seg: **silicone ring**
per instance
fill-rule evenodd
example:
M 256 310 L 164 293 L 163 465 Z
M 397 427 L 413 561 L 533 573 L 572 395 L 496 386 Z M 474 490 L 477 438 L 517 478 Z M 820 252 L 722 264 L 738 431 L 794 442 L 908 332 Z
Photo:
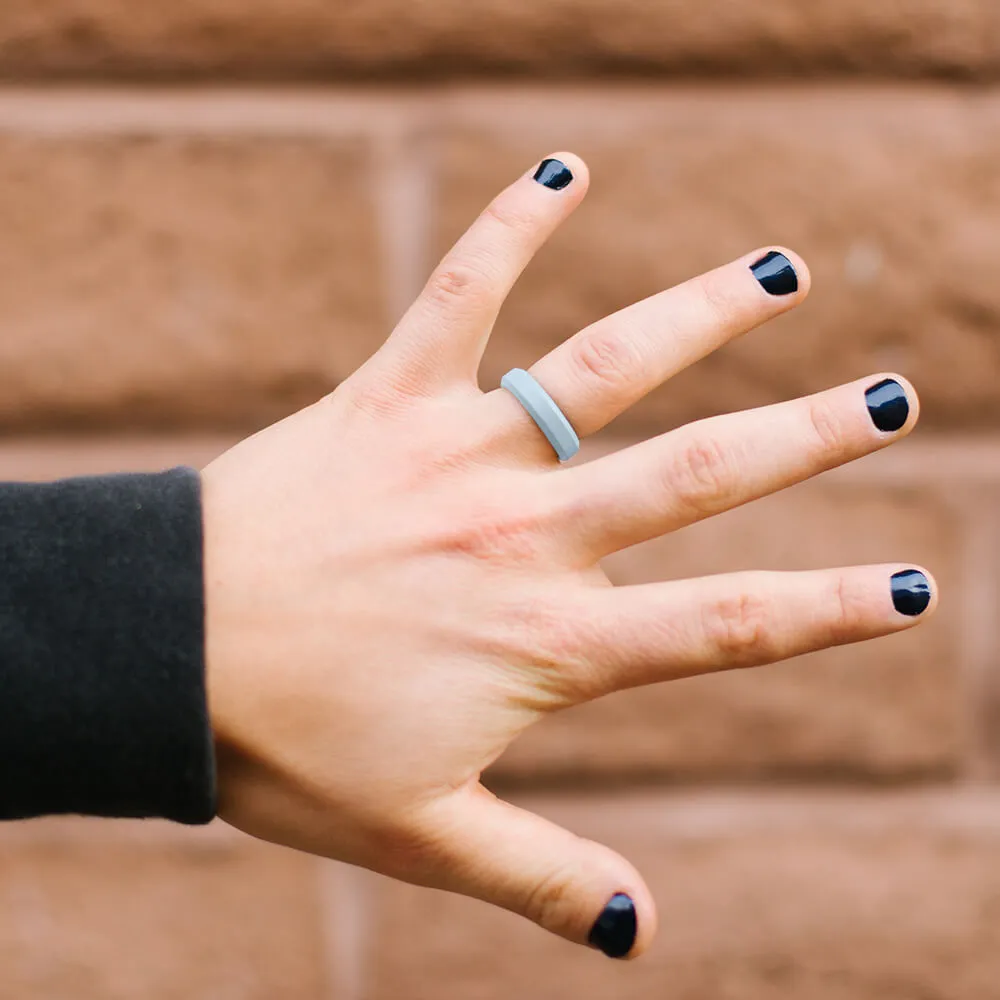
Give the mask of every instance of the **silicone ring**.
M 507 390 L 517 399 L 551 444 L 561 462 L 567 461 L 576 455 L 580 447 L 579 438 L 569 421 L 555 402 L 542 386 L 525 370 L 515 368 L 504 375 L 501 381 L 501 387 Z

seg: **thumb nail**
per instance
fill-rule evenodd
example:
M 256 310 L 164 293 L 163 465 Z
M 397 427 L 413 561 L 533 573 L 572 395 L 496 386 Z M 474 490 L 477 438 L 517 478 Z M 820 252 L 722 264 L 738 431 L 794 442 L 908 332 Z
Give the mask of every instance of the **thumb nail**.
M 590 944 L 612 958 L 624 958 L 632 949 L 637 931 L 637 922 L 634 902 L 629 896 L 619 893 L 612 897 L 591 929 L 588 940 Z

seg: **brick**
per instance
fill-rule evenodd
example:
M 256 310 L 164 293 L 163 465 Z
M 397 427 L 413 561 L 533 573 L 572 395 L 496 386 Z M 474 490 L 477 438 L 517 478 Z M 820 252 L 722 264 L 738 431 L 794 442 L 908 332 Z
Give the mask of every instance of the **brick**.
M 764 404 L 887 368 L 900 369 L 914 380 L 923 395 L 925 424 L 943 427 L 995 427 L 1000 415 L 993 332 L 1000 324 L 1000 287 L 991 274 L 1000 249 L 1000 232 L 991 222 L 1000 212 L 1000 193 L 994 168 L 1000 153 L 1000 101 L 995 94 L 896 89 L 771 89 L 735 88 L 521 93 L 472 93 L 451 103 L 436 146 L 440 169 L 437 250 L 444 250 L 494 193 L 550 149 L 569 148 L 587 157 L 594 175 L 589 198 L 529 269 L 500 319 L 483 372 L 483 384 L 492 387 L 512 364 L 526 365 L 588 322 L 764 244 L 785 243 L 804 254 L 815 274 L 812 297 L 804 307 L 724 349 L 674 380 L 620 420 L 619 427 L 642 433 L 713 413 Z
M 653 780 L 694 780 L 761 777 L 899 779 L 949 774 L 962 767 L 966 744 L 962 653 L 966 628 L 961 608 L 968 583 L 963 573 L 961 516 L 935 495 L 912 485 L 857 481 L 845 470 L 621 553 L 606 562 L 613 582 L 627 584 L 748 569 L 802 569 L 897 560 L 927 565 L 937 577 L 944 598 L 936 616 L 917 630 L 863 644 L 837 648 L 763 668 L 687 679 L 620 693 L 548 718 L 519 738 L 488 776 L 494 784 Z
M 278 996 L 292 1000 L 316 1000 L 324 994 L 326 960 L 323 949 L 321 904 L 316 888 L 315 862 L 308 857 L 233 834 L 220 836 L 209 831 L 160 832 L 160 823 L 122 835 L 116 824 L 48 820 L 8 825 L 0 834 L 0 955 L 5 1000 L 71 996 L 79 1000 L 131 1000 L 140 996 L 158 1000 L 210 997 L 245 1000 Z
M 512 996 L 687 1000 L 704 997 L 746 1000 L 793 996 L 800 1000 L 859 1000 L 919 997 L 961 997 L 965 1000 L 993 1000 L 1000 971 L 1000 927 L 995 916 L 1000 895 L 1000 804 L 995 793 L 882 796 L 851 794 L 821 796 L 801 792 L 755 796 L 732 794 L 654 795 L 563 800 L 530 799 L 524 803 L 589 837 L 611 844 L 635 862 L 649 882 L 660 913 L 660 932 L 650 952 L 633 963 L 617 963 L 549 936 L 518 917 L 460 897 L 383 881 L 379 903 L 378 954 L 370 960 L 371 1000 L 430 1000 L 445 994 L 480 1000 L 504 1000 Z
M 7 78 L 74 76 L 295 78 L 417 75 L 434 76 L 495 73 L 552 76 L 591 74 L 705 75 L 810 75 L 853 72 L 883 75 L 986 76 L 997 69 L 997 14 L 989 0 L 899 0 L 889 5 L 856 0 L 819 0 L 806 6 L 794 0 L 772 0 L 766 5 L 717 0 L 694 5 L 677 0 L 654 3 L 584 0 L 542 5 L 524 0 L 489 0 L 472 5 L 453 0 L 414 3 L 401 0 L 373 0 L 364 4 L 330 4 L 317 0 L 187 0 L 140 9 L 124 0 L 51 0 L 42 9 L 27 0 L 7 0 L 0 30 L 0 67 Z
M 370 154 L 364 142 L 346 135 L 255 132 L 253 127 L 158 130 L 143 123 L 141 110 L 128 124 L 101 129 L 94 124 L 114 102 L 99 101 L 73 106 L 82 126 L 78 133 L 0 129 L 0 271 L 5 275 L 0 292 L 0 424 L 25 428 L 116 426 L 129 428 L 190 426 L 257 427 L 319 397 L 364 360 L 386 333 L 378 243 L 370 185 Z

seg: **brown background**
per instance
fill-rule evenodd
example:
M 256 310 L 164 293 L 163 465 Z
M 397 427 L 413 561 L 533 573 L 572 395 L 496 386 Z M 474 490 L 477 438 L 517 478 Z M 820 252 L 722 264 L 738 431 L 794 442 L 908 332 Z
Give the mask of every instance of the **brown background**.
M 505 1000 L 513 996 L 690 1000 L 996 1000 L 1000 991 L 1000 435 L 1000 6 L 992 0 L 551 0 L 171 0 L 3 0 L 0 28 L 0 477 L 36 477 L 206 461 L 238 436 L 327 391 L 378 346 L 439 255 L 497 189 L 552 149 L 573 148 L 592 164 L 589 201 L 537 261 L 509 303 L 483 373 L 486 384 L 605 312 L 763 243 L 789 243 L 813 264 L 815 292 L 802 310 L 721 351 L 620 420 L 595 448 L 612 448 L 697 416 L 772 401 L 889 367 L 911 376 L 925 400 L 922 428 L 910 443 L 798 489 L 616 558 L 608 568 L 621 582 L 752 567 L 793 567 L 895 559 L 928 563 L 944 588 L 939 616 L 921 631 L 756 672 L 707 678 L 621 696 L 551 721 L 510 750 L 492 780 L 512 795 L 631 856 L 650 879 L 661 910 L 661 935 L 650 956 L 626 967 L 564 944 L 502 912 L 255 843 L 218 824 L 196 833 L 163 825 L 56 820 L 0 829 L 0 997 L 12 1000 L 271 1000 Z

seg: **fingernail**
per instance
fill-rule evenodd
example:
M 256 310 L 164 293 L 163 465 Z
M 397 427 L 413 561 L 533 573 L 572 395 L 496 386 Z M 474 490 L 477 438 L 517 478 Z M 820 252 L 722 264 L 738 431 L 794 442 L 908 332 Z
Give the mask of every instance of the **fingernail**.
M 910 410 L 905 390 L 900 383 L 893 379 L 886 379 L 867 389 L 865 394 L 867 406 L 874 424 L 882 432 L 895 432 L 902 428 L 907 420 Z
M 532 178 L 544 186 L 553 190 L 561 190 L 568 186 L 573 179 L 573 174 L 561 160 L 549 158 L 542 161 Z
M 637 930 L 637 923 L 634 903 L 629 896 L 619 893 L 612 897 L 591 929 L 588 940 L 590 944 L 612 958 L 624 958 L 632 950 Z
M 928 579 L 922 572 L 911 569 L 895 573 L 891 579 L 891 588 L 893 604 L 898 613 L 915 618 L 926 610 L 931 600 L 931 589 Z
M 767 292 L 774 296 L 782 296 L 792 294 L 798 290 L 798 280 L 796 272 L 791 262 L 785 255 L 772 250 L 750 267 L 753 275 Z

